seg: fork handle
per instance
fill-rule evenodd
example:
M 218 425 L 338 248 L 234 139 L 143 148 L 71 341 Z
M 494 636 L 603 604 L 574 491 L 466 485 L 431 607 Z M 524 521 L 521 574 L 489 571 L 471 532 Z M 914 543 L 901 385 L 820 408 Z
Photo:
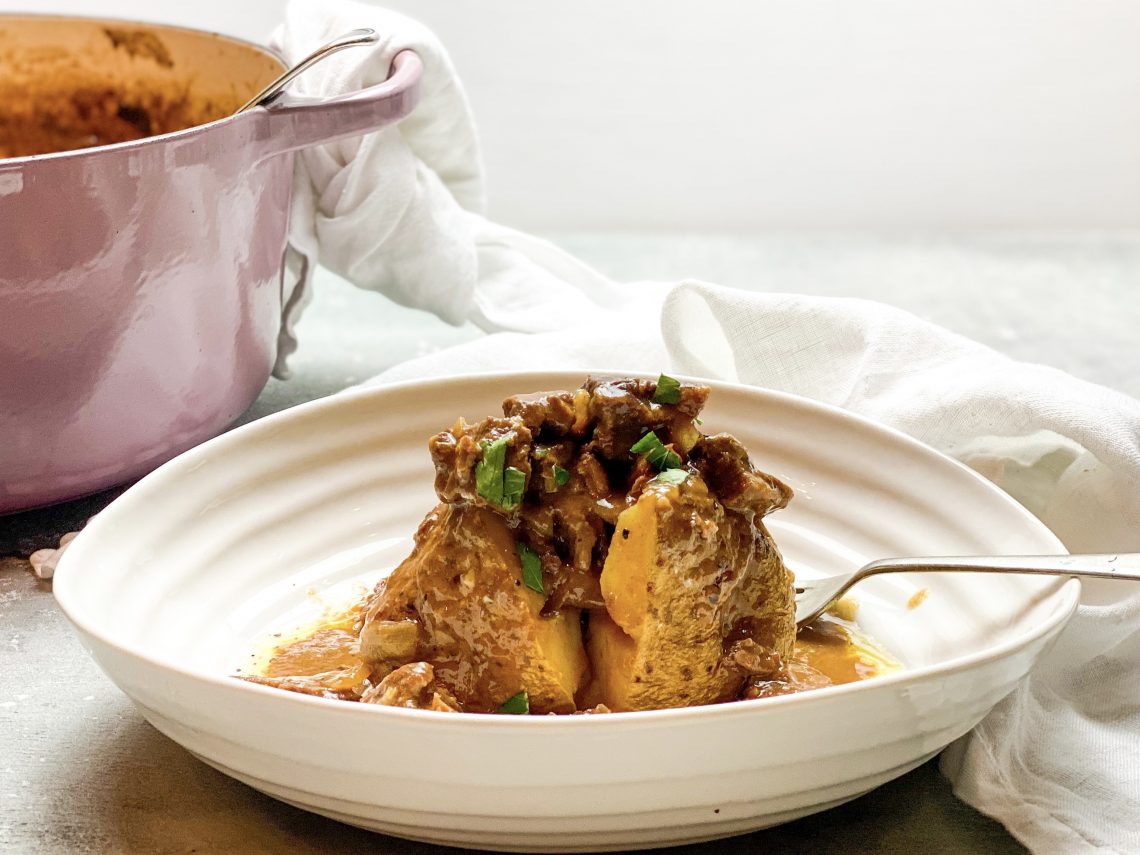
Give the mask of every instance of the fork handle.
M 1004 556 L 960 556 L 880 559 L 865 565 L 857 574 L 858 579 L 889 572 L 932 572 L 943 571 L 1005 573 L 1126 579 L 1140 581 L 1140 553 L 1111 553 L 1107 554 L 1083 554 Z

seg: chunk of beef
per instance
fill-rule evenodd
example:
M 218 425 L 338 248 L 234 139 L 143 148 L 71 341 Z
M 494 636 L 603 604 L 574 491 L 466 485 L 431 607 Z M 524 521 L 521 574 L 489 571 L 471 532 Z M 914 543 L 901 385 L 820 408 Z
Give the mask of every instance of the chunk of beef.
M 732 668 L 739 671 L 741 675 L 756 679 L 775 680 L 784 675 L 784 663 L 776 651 L 761 646 L 752 638 L 744 638 L 729 645 L 722 660 L 722 667 Z
M 784 695 L 834 685 L 834 681 L 820 671 L 805 663 L 793 660 L 789 662 L 778 672 L 768 675 L 759 675 L 748 680 L 740 695 L 741 700 L 749 700 Z
M 633 460 L 630 447 L 651 430 L 663 444 L 672 444 L 678 452 L 685 454 L 699 435 L 692 423 L 708 398 L 709 387 L 685 385 L 680 388 L 680 402 L 676 404 L 656 404 L 652 399 L 656 389 L 655 381 L 639 380 L 601 381 L 590 377 L 584 388 L 590 392 L 589 411 L 593 429 L 591 447 L 604 458 L 611 460 Z
M 360 700 L 366 703 L 417 709 L 454 712 L 459 711 L 459 704 L 449 692 L 435 685 L 433 668 L 428 662 L 417 662 L 404 665 L 392 671 L 377 684 L 365 691 Z
M 600 586 L 600 570 L 594 568 L 580 569 L 562 565 L 560 571 L 552 575 L 554 581 L 543 609 L 543 614 L 552 614 L 564 608 L 587 609 L 604 609 L 605 605 Z
M 505 465 L 522 471 L 529 484 L 531 472 L 530 456 L 533 440 L 531 432 L 519 417 L 489 418 L 469 426 L 463 419 L 459 419 L 450 431 L 443 431 L 430 439 L 429 448 L 436 471 L 435 488 L 441 500 L 448 503 L 465 502 L 498 510 L 503 510 L 480 495 L 477 490 L 476 466 L 483 457 L 483 443 L 491 443 L 504 437 L 509 438 Z
M 730 434 L 718 434 L 702 438 L 691 451 L 690 459 L 718 499 L 728 508 L 761 517 L 773 511 L 786 507 L 793 496 L 793 490 L 781 480 L 753 468 L 745 448 Z
M 583 387 L 594 396 L 603 390 L 609 394 L 615 394 L 620 391 L 646 402 L 651 402 L 657 390 L 656 380 L 634 379 L 606 380 L 589 377 Z M 656 406 L 673 407 L 677 413 L 690 419 L 698 417 L 708 399 L 710 392 L 709 387 L 701 385 L 681 384 L 679 392 L 679 401 L 675 404 L 665 404 Z
M 335 700 L 358 701 L 360 696 L 352 690 L 331 690 L 318 679 L 308 676 L 290 676 L 272 677 L 260 675 L 241 675 L 240 679 L 248 682 L 293 692 Z
M 566 486 L 565 482 L 560 485 L 556 470 L 563 470 L 563 480 L 568 482 L 577 452 L 575 444 L 568 440 L 564 440 L 547 444 L 537 444 L 532 448 L 531 465 L 533 476 L 531 482 L 536 504 L 541 504 L 545 494 L 555 494 Z
M 502 403 L 504 415 L 509 418 L 519 418 L 533 433 L 558 438 L 574 435 L 580 437 L 587 427 L 588 411 L 588 394 L 581 389 L 574 392 L 545 392 L 512 396 Z

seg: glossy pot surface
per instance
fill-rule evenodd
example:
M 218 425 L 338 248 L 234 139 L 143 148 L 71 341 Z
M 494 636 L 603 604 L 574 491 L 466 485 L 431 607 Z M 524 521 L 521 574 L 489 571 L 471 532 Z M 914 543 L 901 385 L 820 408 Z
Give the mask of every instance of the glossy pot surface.
M 243 412 L 265 384 L 275 359 L 295 149 L 375 130 L 408 114 L 417 99 L 421 65 L 414 53 L 397 55 L 388 81 L 359 92 L 323 99 L 284 96 L 267 107 L 156 135 L 82 149 L 0 159 L 0 514 L 72 498 L 136 477 L 223 429 Z M 225 116 L 283 69 L 281 61 L 266 49 L 212 34 L 170 27 L 68 18 L 0 16 L 0 52 L 10 57 L 15 45 L 31 57 L 52 51 L 75 57 L 95 49 L 127 52 L 126 68 L 141 75 L 140 92 L 172 85 L 176 99 L 202 98 L 206 115 Z M 168 121 L 163 103 L 111 104 L 86 94 L 109 123 L 155 131 Z M 4 122 L 0 118 L 0 153 L 5 153 Z

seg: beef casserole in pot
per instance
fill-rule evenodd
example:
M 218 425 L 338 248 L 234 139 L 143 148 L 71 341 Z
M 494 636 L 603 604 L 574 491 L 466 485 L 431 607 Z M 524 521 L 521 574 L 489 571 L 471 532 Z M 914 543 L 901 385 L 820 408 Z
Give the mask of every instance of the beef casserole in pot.
M 206 32 L 140 23 L 43 16 L 0 15 L 0 438 L 0 514 L 61 501 L 129 480 L 222 430 L 239 416 L 260 392 L 274 364 L 282 309 L 283 276 L 295 150 L 370 131 L 406 116 L 417 100 L 422 63 L 411 51 L 398 54 L 385 83 L 327 99 L 284 94 L 267 106 L 232 114 L 285 68 L 282 60 L 266 48 Z

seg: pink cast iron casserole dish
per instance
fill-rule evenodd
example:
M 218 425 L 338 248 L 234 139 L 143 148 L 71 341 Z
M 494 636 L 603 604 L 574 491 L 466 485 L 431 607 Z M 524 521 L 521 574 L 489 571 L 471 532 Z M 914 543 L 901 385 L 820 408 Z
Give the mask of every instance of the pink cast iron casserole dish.
M 284 95 L 269 105 L 232 116 L 232 112 L 285 69 L 281 59 L 265 48 L 205 32 L 139 23 L 56 17 L 0 15 L 0 514 L 61 501 L 132 479 L 222 430 L 243 412 L 263 388 L 275 361 L 283 298 L 283 275 L 295 150 L 378 129 L 407 115 L 417 101 L 422 64 L 413 52 L 398 54 L 385 83 L 329 99 Z M 142 137 L 69 150 L 17 156 L 4 144 L 18 97 L 29 86 L 12 78 L 23 70 L 39 81 L 42 67 L 56 68 L 68 80 L 104 53 L 117 63 L 109 78 L 137 90 L 139 80 L 160 80 L 172 87 L 163 100 L 100 89 L 98 79 L 68 103 L 69 116 L 103 115 L 149 133 Z M 188 111 L 197 104 L 211 120 L 163 133 L 161 109 Z M 52 118 L 50 131 L 61 134 L 60 122 Z

